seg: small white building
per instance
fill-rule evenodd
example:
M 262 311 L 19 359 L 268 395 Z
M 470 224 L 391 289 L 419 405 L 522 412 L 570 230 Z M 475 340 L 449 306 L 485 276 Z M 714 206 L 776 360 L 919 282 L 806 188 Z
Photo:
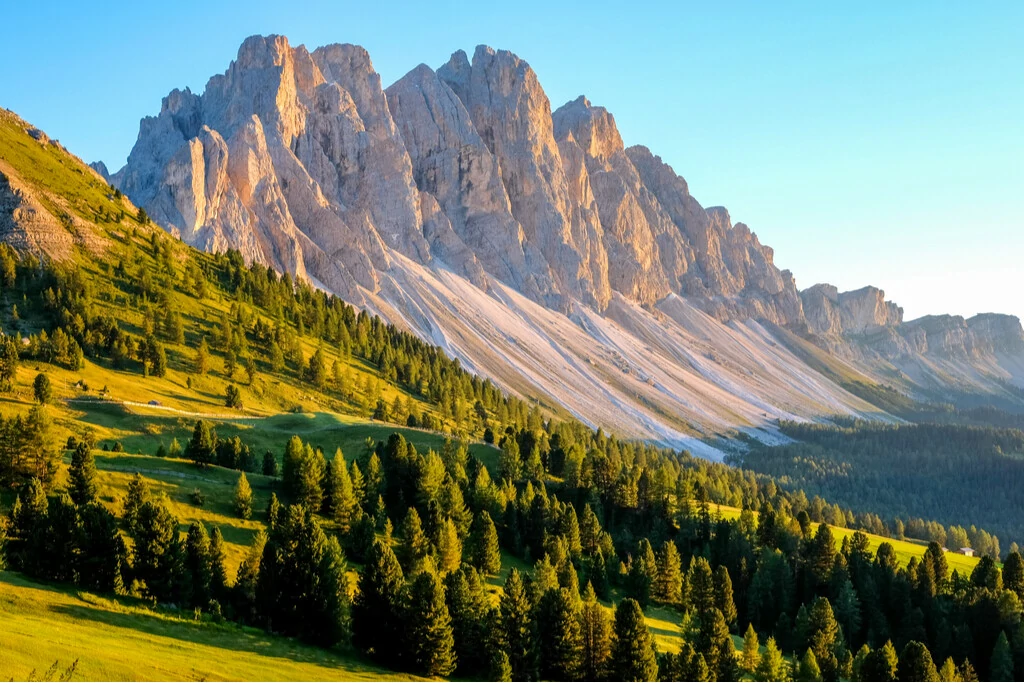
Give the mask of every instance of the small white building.
M 958 553 L 968 557 L 973 557 L 975 552 L 973 548 L 967 547 L 963 547 L 959 549 Z

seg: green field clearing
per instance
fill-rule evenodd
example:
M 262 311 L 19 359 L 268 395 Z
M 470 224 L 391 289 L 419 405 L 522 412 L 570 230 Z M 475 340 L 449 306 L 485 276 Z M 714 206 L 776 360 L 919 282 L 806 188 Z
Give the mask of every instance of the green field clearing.
M 0 617 L 4 622 L 0 660 L 0 678 L 24 681 L 34 669 L 41 675 L 56 659 L 65 667 L 78 659 L 74 680 L 368 680 L 407 680 L 415 677 L 378 668 L 355 656 L 308 646 L 291 639 L 272 636 L 261 630 L 246 628 L 227 622 L 221 624 L 193 620 L 182 615 L 154 611 L 129 598 L 114 599 L 38 584 L 12 572 L 0 572 Z
M 865 532 L 869 540 L 869 548 L 872 553 L 876 552 L 881 543 L 886 542 L 892 545 L 901 565 L 905 565 L 913 557 L 922 558 L 927 547 L 927 543 L 913 540 L 900 540 L 876 535 Z M 970 574 L 979 561 L 978 557 L 969 557 L 948 551 L 945 555 L 950 571 L 957 570 L 962 574 Z M 726 519 L 738 519 L 742 510 L 738 508 L 721 505 L 714 505 L 711 510 L 717 511 Z M 847 528 L 832 526 L 831 528 L 838 548 L 844 538 L 853 536 L 856 531 Z M 812 526 L 815 530 L 819 524 L 812 522 Z M 754 511 L 755 517 L 758 512 Z

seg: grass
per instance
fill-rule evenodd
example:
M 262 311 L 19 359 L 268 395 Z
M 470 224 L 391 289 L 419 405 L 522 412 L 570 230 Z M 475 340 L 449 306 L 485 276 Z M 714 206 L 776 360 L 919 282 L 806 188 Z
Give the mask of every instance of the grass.
M 893 546 L 900 564 L 905 565 L 912 557 L 921 560 L 927 547 L 926 542 L 909 539 L 900 540 L 872 534 L 865 532 L 869 541 L 868 548 L 874 554 L 882 543 L 888 543 Z M 962 574 L 969 574 L 977 564 L 980 558 L 976 557 L 970 557 L 950 552 L 945 555 L 950 572 L 957 570 Z M 844 538 L 852 537 L 855 531 L 844 527 L 831 526 L 831 529 L 838 549 Z M 736 519 L 740 517 L 741 509 L 733 507 L 721 505 L 712 507 L 727 519 Z M 812 523 L 812 528 L 817 529 L 818 523 Z M 754 511 L 755 517 L 758 512 Z
M 231 624 L 196 621 L 179 614 L 154 611 L 131 599 L 110 599 L 75 590 L 64 590 L 31 582 L 18 574 L 0 571 L 0 611 L 3 615 L 3 645 L 0 649 L 0 677 L 25 680 L 33 670 L 43 672 L 57 659 L 65 667 L 77 659 L 76 680 L 370 680 L 406 680 L 412 677 L 378 668 L 350 654 L 307 646 L 295 640 L 268 635 L 262 631 Z

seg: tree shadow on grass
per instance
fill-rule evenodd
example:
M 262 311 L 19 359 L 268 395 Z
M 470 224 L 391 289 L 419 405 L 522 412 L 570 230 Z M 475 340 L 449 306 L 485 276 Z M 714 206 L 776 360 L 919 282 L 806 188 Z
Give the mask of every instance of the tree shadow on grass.
M 111 627 L 128 629 L 154 636 L 163 637 L 236 652 L 246 652 L 268 658 L 281 658 L 300 663 L 314 664 L 326 667 L 339 667 L 352 672 L 372 675 L 388 673 L 354 654 L 345 654 L 335 651 L 319 649 L 292 638 L 271 635 L 261 630 L 228 622 L 217 623 L 191 620 L 186 616 L 173 612 L 153 612 L 139 608 L 129 612 L 112 611 L 84 603 L 80 604 L 65 604 L 50 606 L 51 611 L 76 620 L 93 622 Z

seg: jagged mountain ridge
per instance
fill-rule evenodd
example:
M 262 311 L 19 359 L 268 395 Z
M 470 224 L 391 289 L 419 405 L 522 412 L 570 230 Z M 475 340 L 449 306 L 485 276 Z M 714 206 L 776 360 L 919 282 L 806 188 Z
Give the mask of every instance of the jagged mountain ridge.
M 309 51 L 278 36 L 247 38 L 226 72 L 211 79 L 202 95 L 176 90 L 165 98 L 159 116 L 145 118 L 126 166 L 111 180 L 158 221 L 195 246 L 208 249 L 238 248 L 245 257 L 294 273 L 442 344 L 474 368 L 525 394 L 546 394 L 590 421 L 601 415 L 625 433 L 673 441 L 740 428 L 758 430 L 777 417 L 813 417 L 836 412 L 867 414 L 874 409 L 790 355 L 774 366 L 766 360 L 773 343 L 769 331 L 751 341 L 749 325 L 775 324 L 810 338 L 844 360 L 852 374 L 870 382 L 883 376 L 907 390 L 953 383 L 989 390 L 1024 376 L 1015 360 L 1024 348 L 1018 320 L 1008 317 L 902 322 L 902 312 L 874 288 L 841 294 L 826 285 L 799 292 L 792 274 L 774 266 L 772 250 L 721 207 L 702 208 L 683 179 L 646 147 L 625 147 L 611 114 L 581 97 L 554 111 L 530 65 L 512 53 L 479 46 L 471 59 L 461 50 L 436 71 L 422 64 L 384 90 L 365 49 L 335 44 Z M 759 385 L 759 372 L 774 380 L 772 387 Z M 579 329 L 588 332 L 577 345 L 569 342 Z M 589 395 L 572 396 L 580 386 L 592 386 Z M 657 372 L 674 379 L 652 380 Z

